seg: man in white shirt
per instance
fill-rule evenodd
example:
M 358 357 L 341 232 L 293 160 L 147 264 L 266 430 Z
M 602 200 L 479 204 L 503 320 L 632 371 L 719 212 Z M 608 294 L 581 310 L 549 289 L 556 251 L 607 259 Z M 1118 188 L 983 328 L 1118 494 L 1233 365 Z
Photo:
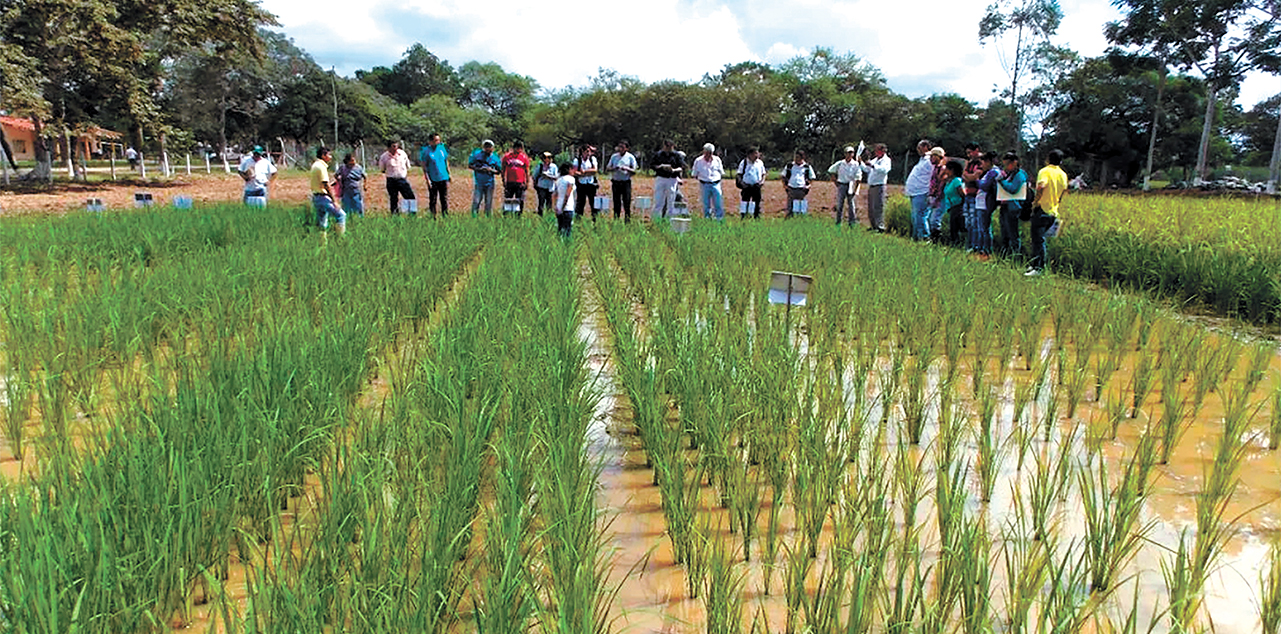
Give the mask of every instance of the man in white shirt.
M 739 164 L 736 173 L 736 183 L 741 189 L 740 200 L 746 204 L 741 211 L 741 217 L 745 219 L 750 212 L 756 220 L 760 218 L 760 205 L 762 201 L 762 189 L 767 173 L 759 152 L 758 147 L 749 148 L 746 156 Z
M 829 166 L 828 173 L 836 176 L 835 211 L 836 225 L 840 226 L 847 201 L 849 209 L 849 225 L 854 227 L 858 222 L 854 195 L 857 184 L 861 179 L 862 173 L 861 166 L 855 156 L 855 147 L 847 146 L 843 150 L 844 158 Z
M 267 155 L 265 149 L 261 146 L 254 146 L 251 155 L 244 158 L 238 166 L 238 171 L 245 183 L 242 199 L 247 205 L 250 197 L 259 197 L 265 201 L 268 197 L 269 186 L 274 180 L 278 171 Z
M 610 185 L 613 199 L 614 219 L 618 218 L 621 211 L 624 215 L 625 222 L 630 222 L 632 196 L 631 187 L 632 183 L 631 179 L 639 167 L 636 158 L 628 151 L 629 147 L 627 141 L 620 141 L 616 146 L 616 151 L 610 158 L 607 165 L 608 170 L 611 174 Z
M 715 145 L 708 143 L 703 146 L 702 154 L 692 164 L 692 174 L 699 180 L 701 189 L 701 199 L 705 218 L 711 218 L 713 213 L 718 220 L 723 220 L 724 216 L 723 197 L 721 182 L 724 172 L 723 164 L 720 158 L 714 154 Z
M 387 150 L 378 156 L 377 163 L 384 173 L 386 178 L 386 187 L 389 198 L 390 214 L 400 214 L 399 203 L 399 197 L 403 195 L 405 200 L 415 200 L 415 195 L 407 177 L 410 166 L 409 156 L 401 149 L 399 141 L 392 140 L 387 142 Z M 416 210 L 411 206 L 409 214 L 414 215 Z
M 886 184 L 892 164 L 891 159 L 887 153 L 887 148 L 884 143 L 879 143 L 874 146 L 874 157 L 863 160 L 863 167 L 866 174 L 866 181 L 868 185 L 867 204 L 870 225 L 868 231 L 885 232 L 884 218 L 884 206 L 886 198 Z
M 924 240 L 928 238 L 928 231 L 927 218 L 929 203 L 928 199 L 930 183 L 934 172 L 934 165 L 929 158 L 932 145 L 928 140 L 920 140 L 917 145 L 917 150 L 920 157 L 918 162 L 911 171 L 904 186 L 904 193 L 908 196 L 911 203 L 911 214 L 913 238 L 917 240 Z

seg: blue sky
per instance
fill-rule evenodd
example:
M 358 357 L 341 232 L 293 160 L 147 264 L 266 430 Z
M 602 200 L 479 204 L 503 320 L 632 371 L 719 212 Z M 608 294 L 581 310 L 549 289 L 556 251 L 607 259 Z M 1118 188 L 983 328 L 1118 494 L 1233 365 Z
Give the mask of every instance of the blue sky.
M 415 41 L 457 67 L 470 60 L 499 63 L 505 70 L 534 77 L 544 89 L 584 85 L 603 67 L 650 82 L 668 79 L 692 81 L 738 61 L 780 62 L 822 46 L 856 54 L 883 71 L 891 88 L 912 98 L 950 92 L 984 105 L 1008 79 L 995 46 L 977 43 L 977 26 L 987 0 L 652 0 L 648 2 L 594 2 L 582 5 L 552 1 L 398 0 L 263 0 L 263 7 L 279 16 L 283 31 L 324 66 L 347 76 L 360 68 L 394 64 Z M 1088 56 L 1100 54 L 1106 46 L 1102 25 L 1120 16 L 1107 0 L 1059 0 L 1066 15 L 1055 41 Z M 1281 83 L 1273 76 L 1254 75 L 1243 83 L 1240 103 L 1246 108 L 1281 91 Z

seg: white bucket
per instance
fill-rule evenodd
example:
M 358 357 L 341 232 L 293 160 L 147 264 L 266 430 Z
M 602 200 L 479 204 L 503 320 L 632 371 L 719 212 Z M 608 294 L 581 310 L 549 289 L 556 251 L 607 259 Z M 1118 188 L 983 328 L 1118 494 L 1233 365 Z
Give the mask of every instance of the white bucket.
M 151 207 L 154 203 L 154 198 L 152 193 L 148 192 L 137 192 L 134 196 L 134 203 L 136 208 Z
M 173 197 L 172 201 L 174 209 L 179 209 L 188 210 L 193 208 L 193 199 L 189 196 L 178 195 Z
M 245 198 L 246 205 L 250 207 L 265 208 L 267 204 L 267 198 L 264 196 L 250 196 Z
M 795 214 L 807 214 L 808 210 L 808 200 L 792 200 L 792 212 Z
M 634 207 L 639 210 L 643 211 L 651 209 L 653 206 L 653 201 L 652 197 L 638 197 L 634 199 Z
M 413 214 L 418 212 L 417 199 L 401 199 L 399 205 L 401 212 Z
M 86 200 L 86 211 L 98 213 L 105 211 L 105 204 L 101 198 L 91 198 Z
M 673 217 L 671 220 L 671 225 L 674 233 L 681 234 L 687 233 L 689 231 L 691 223 L 691 219 L 687 217 Z
M 509 198 L 503 200 L 503 211 L 506 213 L 515 213 L 521 211 L 521 199 L 517 198 Z
M 610 210 L 611 201 L 610 197 L 598 195 L 594 197 L 594 209 L 599 210 Z

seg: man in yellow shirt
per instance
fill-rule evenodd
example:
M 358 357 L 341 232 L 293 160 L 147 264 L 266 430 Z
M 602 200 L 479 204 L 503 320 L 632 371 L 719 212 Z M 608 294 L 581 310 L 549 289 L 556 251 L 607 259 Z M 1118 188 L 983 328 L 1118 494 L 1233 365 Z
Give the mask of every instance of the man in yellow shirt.
M 1035 276 L 1042 273 L 1046 263 L 1046 248 L 1045 233 L 1056 221 L 1061 201 L 1067 190 L 1068 179 L 1060 166 L 1063 158 L 1062 150 L 1051 150 L 1047 158 L 1047 165 L 1038 172 L 1031 222 L 1032 255 L 1029 267 L 1024 275 Z
M 345 221 L 346 217 L 344 211 L 336 206 L 333 196 L 328 170 L 328 163 L 333 160 L 331 150 L 322 146 L 316 152 L 317 157 L 309 171 L 309 184 L 313 205 L 316 211 L 316 221 L 322 231 L 327 228 L 329 217 L 334 217 L 336 230 L 341 236 L 345 231 Z

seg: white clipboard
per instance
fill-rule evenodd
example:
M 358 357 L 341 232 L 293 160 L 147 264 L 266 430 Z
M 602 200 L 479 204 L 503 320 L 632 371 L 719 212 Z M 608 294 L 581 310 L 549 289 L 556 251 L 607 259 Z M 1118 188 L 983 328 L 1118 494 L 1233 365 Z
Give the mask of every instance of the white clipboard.
M 1025 182 L 1016 192 L 1010 193 L 1005 187 L 998 184 L 996 194 L 996 198 L 998 202 L 1015 201 L 1021 201 L 1026 199 L 1027 191 L 1027 183 Z

